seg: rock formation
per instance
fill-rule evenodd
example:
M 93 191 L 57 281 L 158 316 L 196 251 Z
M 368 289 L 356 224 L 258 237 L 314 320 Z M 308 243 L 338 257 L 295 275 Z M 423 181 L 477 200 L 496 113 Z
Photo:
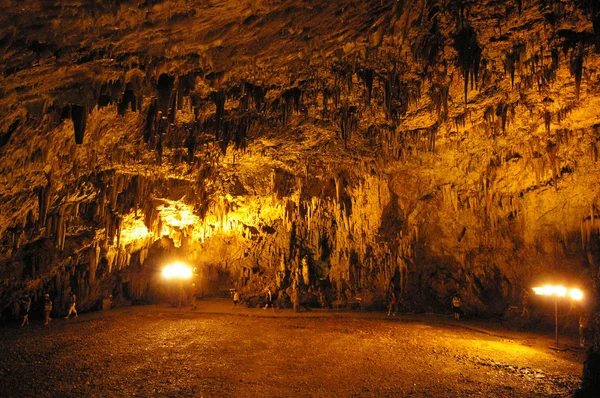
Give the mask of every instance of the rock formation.
M 340 1 L 294 0 L 207 1 L 191 0 L 34 0 L 27 2 L 8 0 L 0 4 L 0 115 L 0 277 L 0 305 L 6 312 L 24 290 L 33 294 L 36 301 L 50 291 L 58 307 L 64 307 L 69 290 L 76 290 L 83 310 L 111 293 L 133 300 L 147 300 L 162 289 L 157 270 L 171 258 L 181 258 L 198 268 L 205 292 L 215 294 L 234 286 L 255 293 L 271 285 L 286 302 L 295 283 L 305 298 L 334 303 L 360 297 L 366 307 L 381 308 L 390 289 L 396 290 L 409 310 L 447 311 L 452 295 L 461 294 L 464 308 L 478 315 L 499 314 L 533 284 L 557 280 L 582 287 L 592 304 L 598 294 L 600 253 L 600 7 L 595 0 L 360 0 Z

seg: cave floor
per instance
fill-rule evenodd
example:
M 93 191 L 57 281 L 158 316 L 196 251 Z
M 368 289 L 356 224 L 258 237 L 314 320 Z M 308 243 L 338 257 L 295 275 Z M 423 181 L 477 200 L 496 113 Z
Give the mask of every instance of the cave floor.
M 200 300 L 196 311 L 172 308 L 162 305 L 122 307 L 106 311 L 83 314 L 76 319 L 55 319 L 46 327 L 37 319 L 28 326 L 10 325 L 0 328 L 0 395 L 4 397 L 107 397 L 138 396 L 265 397 L 309 396 L 320 397 L 405 397 L 520 397 L 567 396 L 576 389 L 580 379 L 584 353 L 576 348 L 562 353 L 549 350 L 553 336 L 504 330 L 482 322 L 466 321 L 456 322 L 447 317 L 428 315 L 406 315 L 390 317 L 380 313 L 317 311 L 296 314 L 289 310 L 233 309 L 228 300 Z M 563 342 L 574 344 L 574 340 L 565 338 Z

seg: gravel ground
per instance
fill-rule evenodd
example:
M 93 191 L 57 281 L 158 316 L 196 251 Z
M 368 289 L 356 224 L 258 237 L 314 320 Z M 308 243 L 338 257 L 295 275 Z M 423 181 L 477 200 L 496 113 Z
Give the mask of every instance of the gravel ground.
M 199 301 L 200 308 L 195 312 L 158 306 L 124 307 L 107 311 L 80 315 L 78 319 L 55 319 L 47 327 L 36 321 L 24 329 L 12 324 L 1 328 L 0 397 L 128 397 L 132 396 L 263 397 L 309 396 L 320 397 L 566 397 L 576 389 L 580 380 L 584 352 L 577 350 L 556 353 L 546 347 L 552 344 L 552 337 L 513 332 L 474 322 L 456 322 L 445 317 L 407 315 L 391 317 L 376 313 L 326 312 L 317 311 L 295 314 L 288 310 L 233 309 L 227 301 Z

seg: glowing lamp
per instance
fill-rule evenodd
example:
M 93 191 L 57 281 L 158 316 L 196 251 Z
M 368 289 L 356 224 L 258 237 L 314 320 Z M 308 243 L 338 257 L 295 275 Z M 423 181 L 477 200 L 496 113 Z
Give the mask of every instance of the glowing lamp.
M 176 262 L 165 267 L 162 272 L 162 276 L 166 279 L 190 279 L 192 276 L 192 269 L 188 266 L 180 262 Z
M 546 285 L 542 287 L 534 287 L 533 289 L 535 293 L 539 295 L 550 296 L 554 296 L 555 302 L 555 332 L 556 346 L 549 348 L 560 350 L 559 346 L 558 327 L 558 307 L 557 303 L 559 298 L 563 298 L 568 297 L 573 300 L 578 301 L 582 300 L 583 296 L 583 292 L 576 288 L 569 289 L 563 286 L 558 286 Z
M 567 288 L 566 288 L 563 286 L 556 286 L 555 289 L 555 294 L 559 297 L 565 297 L 567 293 Z
M 574 288 L 569 291 L 569 295 L 571 299 L 578 301 L 582 300 L 583 296 L 583 292 L 581 290 Z

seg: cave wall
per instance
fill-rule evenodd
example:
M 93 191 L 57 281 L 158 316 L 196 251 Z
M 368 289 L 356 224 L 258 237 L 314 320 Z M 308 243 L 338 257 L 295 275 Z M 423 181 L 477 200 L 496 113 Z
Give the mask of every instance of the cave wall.
M 59 309 L 70 289 L 77 291 L 84 310 L 127 284 L 127 297 L 136 300 L 148 297 L 158 263 L 146 260 L 160 255 L 155 246 L 166 237 L 195 266 L 227 270 L 231 284 L 255 294 L 268 285 L 286 293 L 296 276 L 306 297 L 326 290 L 329 303 L 359 296 L 368 306 L 380 307 L 391 287 L 401 293 L 407 309 L 444 311 L 452 294 L 460 293 L 468 310 L 480 314 L 499 313 L 531 284 L 557 278 L 585 287 L 592 298 L 598 282 L 598 145 L 600 126 L 598 107 L 599 21 L 595 1 L 502 1 L 432 0 L 324 2 L 288 1 L 212 4 L 189 1 L 98 1 L 89 3 L 34 1 L 23 6 L 12 0 L 2 4 L 1 40 L 3 68 L 0 89 L 0 236 L 1 305 L 9 307 L 23 290 L 40 297 L 50 290 Z M 185 220 L 173 215 L 188 210 Z

